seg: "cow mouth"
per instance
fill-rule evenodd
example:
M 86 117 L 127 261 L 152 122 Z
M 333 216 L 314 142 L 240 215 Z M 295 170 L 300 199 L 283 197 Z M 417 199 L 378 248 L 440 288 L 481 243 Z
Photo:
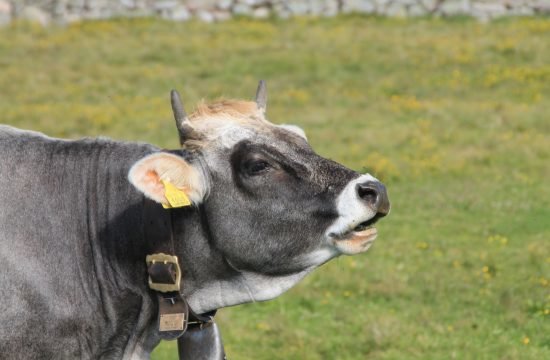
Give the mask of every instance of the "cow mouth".
M 334 235 L 334 245 L 341 253 L 351 255 L 367 251 L 371 246 L 377 236 L 377 230 L 373 225 L 377 222 L 379 218 L 377 215 L 372 218 L 363 222 L 346 232 L 339 235 Z
M 376 233 L 376 229 L 373 225 L 378 221 L 380 217 L 376 215 L 374 217 L 359 224 L 352 229 L 344 233 L 337 237 L 341 239 L 349 239 L 350 237 L 354 237 L 358 235 L 368 234 L 373 232 Z
M 372 228 L 373 228 L 373 226 L 378 220 L 378 218 L 376 216 L 371 219 L 361 223 L 354 228 L 353 228 L 352 232 L 361 232 L 367 229 Z

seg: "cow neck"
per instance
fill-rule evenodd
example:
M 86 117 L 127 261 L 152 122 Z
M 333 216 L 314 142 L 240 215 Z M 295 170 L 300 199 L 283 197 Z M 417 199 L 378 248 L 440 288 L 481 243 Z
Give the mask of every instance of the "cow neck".
M 172 227 L 172 212 L 161 208 L 158 204 L 148 199 L 144 199 L 143 209 L 144 213 L 143 219 L 145 224 L 144 229 L 146 242 L 146 246 L 148 250 L 147 254 L 162 253 L 176 255 L 176 251 L 174 241 Z
M 159 205 L 145 198 L 144 206 L 145 238 L 149 249 L 147 256 L 148 283 L 151 291 L 155 294 L 158 302 L 157 317 L 158 328 L 160 337 L 165 340 L 172 340 L 181 337 L 186 331 L 188 327 L 194 328 L 199 327 L 201 330 L 212 325 L 215 311 L 204 314 L 196 314 L 189 306 L 183 295 L 184 284 L 182 280 L 180 258 L 177 252 L 178 248 L 175 241 L 173 227 L 174 217 L 179 210 L 170 210 L 161 209 Z M 151 285 L 151 280 L 154 284 L 165 283 L 172 283 L 179 286 L 179 290 L 160 290 Z M 151 262 L 150 258 L 160 259 L 156 262 Z

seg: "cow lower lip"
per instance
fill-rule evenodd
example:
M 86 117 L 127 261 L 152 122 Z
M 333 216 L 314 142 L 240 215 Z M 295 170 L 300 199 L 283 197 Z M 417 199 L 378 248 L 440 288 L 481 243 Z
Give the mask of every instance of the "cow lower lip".
M 377 233 L 377 229 L 376 228 L 372 226 L 367 226 L 369 227 L 364 227 L 360 229 L 356 228 L 350 233 L 354 236 L 360 236 L 364 234 L 366 235 L 375 234 Z
M 339 240 L 344 240 L 356 237 L 370 234 L 374 229 L 375 234 L 376 232 L 376 228 L 371 224 L 375 222 L 366 221 L 358 225 L 354 228 L 344 233 L 337 235 L 332 235 Z
M 355 229 L 347 235 L 344 239 L 349 239 L 358 242 L 371 241 L 375 239 L 377 235 L 377 229 L 374 227 L 370 226 L 361 230 L 357 230 Z
M 360 231 L 352 231 L 345 234 L 334 241 L 335 246 L 341 253 L 351 255 L 361 253 L 367 251 L 375 240 L 377 236 L 377 229 L 373 227 L 369 227 L 365 229 Z
M 367 227 L 357 227 L 347 232 L 334 237 L 336 242 L 342 241 L 346 241 L 364 239 L 368 238 L 374 240 L 377 234 L 377 229 L 371 225 Z

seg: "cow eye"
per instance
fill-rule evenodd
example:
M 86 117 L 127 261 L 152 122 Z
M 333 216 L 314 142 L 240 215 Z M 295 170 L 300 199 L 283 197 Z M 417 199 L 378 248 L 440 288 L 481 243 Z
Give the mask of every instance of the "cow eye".
M 263 160 L 254 160 L 249 162 L 248 162 L 245 167 L 248 174 L 253 175 L 257 175 L 262 173 L 269 169 L 270 167 L 269 163 Z

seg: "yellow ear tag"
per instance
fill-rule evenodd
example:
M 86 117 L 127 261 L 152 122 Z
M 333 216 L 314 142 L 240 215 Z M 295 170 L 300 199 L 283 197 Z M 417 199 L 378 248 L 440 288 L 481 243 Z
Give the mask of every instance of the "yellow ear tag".
M 165 196 L 169 203 L 170 204 L 162 204 L 165 209 L 172 208 L 177 208 L 181 207 L 190 206 L 191 202 L 185 192 L 177 188 L 176 186 L 169 182 L 164 180 L 161 180 L 165 188 Z

